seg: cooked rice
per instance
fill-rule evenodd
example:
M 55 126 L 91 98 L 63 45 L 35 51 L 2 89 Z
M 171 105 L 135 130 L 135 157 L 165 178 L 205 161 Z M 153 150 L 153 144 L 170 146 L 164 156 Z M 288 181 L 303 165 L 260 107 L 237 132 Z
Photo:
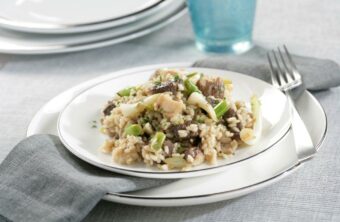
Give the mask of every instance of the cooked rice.
M 102 119 L 102 132 L 109 137 L 101 148 L 104 153 L 112 153 L 113 161 L 123 164 L 131 164 L 142 161 L 149 166 L 156 166 L 164 170 L 175 168 L 184 170 L 203 163 L 216 164 L 217 158 L 225 158 L 234 154 L 237 148 L 253 137 L 253 128 L 255 121 L 252 112 L 248 109 L 243 101 L 232 102 L 231 93 L 233 86 L 230 81 L 224 81 L 224 85 L 220 85 L 223 80 L 219 77 L 208 77 L 201 74 L 190 77 L 183 71 L 162 69 L 156 71 L 147 83 L 127 90 L 128 93 L 118 93 L 108 104 L 104 109 Z M 216 121 L 211 115 L 199 105 L 189 102 L 190 90 L 184 82 L 188 79 L 197 87 L 199 93 L 203 94 L 207 101 L 211 101 L 211 107 L 216 107 L 214 102 L 219 103 L 225 100 L 230 108 Z M 156 148 L 155 136 L 157 132 L 165 136 L 165 141 L 160 143 L 160 149 Z M 137 112 L 128 116 L 122 104 L 129 104 L 134 107 L 131 112 Z M 145 101 L 155 95 L 155 100 L 148 106 L 143 103 L 143 107 L 134 105 Z M 133 125 L 137 125 L 142 130 L 131 134 L 126 129 Z

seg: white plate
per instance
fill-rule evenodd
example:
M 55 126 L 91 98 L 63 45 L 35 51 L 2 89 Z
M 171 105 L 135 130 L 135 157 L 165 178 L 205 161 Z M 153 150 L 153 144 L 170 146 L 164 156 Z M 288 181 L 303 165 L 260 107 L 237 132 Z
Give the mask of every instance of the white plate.
M 229 171 L 205 177 L 210 183 L 206 186 L 201 186 L 202 181 L 197 182 L 197 178 L 182 179 L 177 182 L 156 188 L 137 192 L 133 192 L 126 194 L 107 194 L 104 199 L 115 202 L 133 205 L 150 206 L 159 207 L 193 205 L 209 203 L 235 198 L 260 189 L 270 185 L 280 180 L 289 175 L 299 168 L 302 164 L 298 163 L 290 132 L 287 136 L 271 149 L 249 160 L 231 167 Z M 162 67 L 189 67 L 191 63 L 180 63 L 176 64 L 163 64 L 152 66 L 140 67 L 121 71 L 98 77 L 70 89 L 64 92 L 52 99 L 39 110 L 30 123 L 27 132 L 27 136 L 38 134 L 48 134 L 57 135 L 57 120 L 60 112 L 72 98 L 85 89 L 99 83 L 121 75 L 151 70 Z M 307 127 L 310 131 L 313 141 L 319 149 L 324 139 L 327 128 L 327 123 L 326 116 L 321 106 L 312 95 L 306 94 L 304 102 L 305 111 L 302 117 L 306 121 Z M 188 187 L 194 189 L 186 189 Z
M 86 42 L 79 44 L 78 43 L 74 44 L 20 44 L 16 41 L 20 41 L 14 37 L 16 36 L 10 37 L 5 37 L 5 35 L 2 39 L 0 34 L 0 53 L 13 54 L 51 54 L 71 52 L 86 50 L 103 47 L 106 46 L 116 44 L 137 38 L 146 35 L 159 29 L 173 22 L 182 16 L 188 11 L 184 5 L 175 11 L 169 16 L 146 27 L 132 32 L 130 32 L 124 35 L 107 38 L 101 40 L 97 40 L 89 42 Z M 180 0 L 178 1 L 184 1 Z
M 184 178 L 193 177 L 211 174 L 223 171 L 230 165 L 250 158 L 270 148 L 285 135 L 290 126 L 290 116 L 289 107 L 286 97 L 283 93 L 264 81 L 245 75 L 233 72 L 214 69 L 200 68 L 187 68 L 186 71 L 191 72 L 201 72 L 207 75 L 211 75 L 220 76 L 231 80 L 235 86 L 231 97 L 235 100 L 249 101 L 252 95 L 257 95 L 260 100 L 261 104 L 263 127 L 262 136 L 256 144 L 243 149 L 238 149 L 235 154 L 226 159 L 219 160 L 216 165 L 203 164 L 195 167 L 187 171 L 180 171 L 176 170 L 168 171 L 164 171 L 160 170 L 155 167 L 148 167 L 144 164 L 124 165 L 113 162 L 111 155 L 100 152 L 99 147 L 105 142 L 105 136 L 97 129 L 91 128 L 93 120 L 100 122 L 100 114 L 103 106 L 121 89 L 130 86 L 138 85 L 146 82 L 155 70 L 119 76 L 99 84 L 83 92 L 72 100 L 61 113 L 58 125 L 59 136 L 64 145 L 73 153 L 80 158 L 94 165 L 111 171 L 134 176 L 163 179 L 176 178 Z
M 45 0 L 2 0 L 0 3 L 0 8 L 5 9 L 0 11 L 0 26 L 10 29 L 27 32 L 48 33 L 65 33 L 91 31 L 111 27 L 128 23 L 149 15 L 163 7 L 158 8 L 161 4 L 167 2 L 163 0 L 114 0 L 99 0 L 95 1 L 91 0 L 74 0 L 70 1 L 66 0 L 51 1 Z
M 169 4 L 167 8 L 156 13 L 152 16 L 142 19 L 124 26 L 93 32 L 76 34 L 54 35 L 46 35 L 34 34 L 15 32 L 3 29 L 0 29 L 0 51 L 5 52 L 31 53 L 48 51 L 50 50 L 55 51 L 60 50 L 64 51 L 69 48 L 75 47 L 79 48 L 83 45 L 98 43 L 103 40 L 108 41 L 112 39 L 117 39 L 122 38 L 132 33 L 143 31 L 155 25 L 160 25 L 159 22 L 166 21 L 172 17 L 185 7 L 184 0 L 177 0 L 170 4 Z

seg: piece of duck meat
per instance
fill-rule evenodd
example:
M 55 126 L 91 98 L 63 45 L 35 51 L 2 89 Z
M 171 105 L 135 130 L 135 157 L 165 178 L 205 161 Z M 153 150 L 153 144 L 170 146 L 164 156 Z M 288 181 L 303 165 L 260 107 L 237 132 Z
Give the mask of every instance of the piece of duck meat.
M 107 105 L 105 107 L 102 112 L 103 112 L 104 116 L 108 116 L 112 113 L 111 112 L 116 106 L 113 102 L 109 101 Z
M 172 81 L 168 81 L 168 82 L 161 83 L 157 85 L 156 85 L 152 88 L 151 88 L 150 92 L 153 94 L 161 93 L 166 92 L 172 92 L 174 95 L 178 90 L 178 85 Z
M 216 78 L 201 78 L 197 83 L 197 87 L 201 90 L 202 94 L 206 96 L 206 97 L 213 96 L 213 97 L 223 99 L 225 95 L 225 86 L 222 78 L 218 77 Z

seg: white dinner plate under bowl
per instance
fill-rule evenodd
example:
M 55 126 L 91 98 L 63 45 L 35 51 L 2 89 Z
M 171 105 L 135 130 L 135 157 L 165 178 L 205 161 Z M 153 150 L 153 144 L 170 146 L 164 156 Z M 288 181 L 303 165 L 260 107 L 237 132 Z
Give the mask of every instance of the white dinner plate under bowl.
M 57 53 L 76 51 L 100 47 L 112 44 L 115 44 L 142 36 L 152 32 L 174 21 L 186 12 L 185 0 L 177 0 L 176 1 L 170 2 L 166 8 L 158 12 L 153 15 L 129 24 L 125 26 L 121 26 L 94 32 L 76 34 L 54 35 L 45 35 L 25 33 L 16 32 L 0 28 L 0 52 L 12 54 L 34 54 Z
M 147 190 L 127 193 L 117 193 L 107 194 L 103 199 L 124 204 L 160 207 L 193 205 L 209 203 L 235 198 L 258 190 L 268 186 L 284 178 L 294 172 L 303 165 L 298 162 L 290 131 L 283 139 L 272 148 L 261 154 L 246 161 L 230 167 L 228 171 L 203 177 L 205 183 L 210 182 L 203 187 L 202 181 L 197 178 L 182 179 L 170 184 Z M 101 76 L 74 87 L 60 94 L 51 100 L 38 111 L 28 126 L 27 136 L 38 134 L 48 134 L 57 135 L 57 120 L 60 113 L 70 100 L 84 90 L 99 83 L 113 78 L 117 76 L 156 69 L 163 67 L 190 67 L 192 63 L 177 63 L 175 64 L 164 64 L 134 68 L 113 73 Z M 307 93 L 304 96 L 304 104 L 300 104 L 304 107 L 304 112 L 302 117 L 311 134 L 313 142 L 318 150 L 324 140 L 327 129 L 327 121 L 325 113 L 317 100 L 311 94 Z
M 202 164 L 186 171 L 172 170 L 167 171 L 161 170 L 156 167 L 148 167 L 144 163 L 128 165 L 123 165 L 112 161 L 112 156 L 107 154 L 102 153 L 99 149 L 104 142 L 106 137 L 96 128 L 92 128 L 92 120 L 100 124 L 101 111 L 108 101 L 120 90 L 124 88 L 139 85 L 148 81 L 149 77 L 156 71 L 154 70 L 119 76 L 94 86 L 81 93 L 70 102 L 61 113 L 58 124 L 58 128 L 59 136 L 64 145 L 74 154 L 80 158 L 98 167 L 115 172 L 140 177 L 165 179 L 176 178 L 185 178 L 206 175 L 216 173 L 224 170 L 231 165 L 248 159 L 270 148 L 282 138 L 288 132 L 290 125 L 290 117 L 289 106 L 285 95 L 280 91 L 264 81 L 245 75 L 233 72 L 222 70 L 203 68 L 186 68 L 185 71 L 190 72 L 200 72 L 209 75 L 219 76 L 232 80 L 234 88 L 232 94 L 233 100 L 249 101 L 253 95 L 257 95 L 261 103 L 263 128 L 261 136 L 255 145 L 237 149 L 236 153 L 225 159 L 218 160 L 216 165 Z
M 75 33 L 92 31 L 107 28 L 113 27 L 135 21 L 149 15 L 165 7 L 167 3 L 174 0 L 113 0 L 74 0 L 70 1 L 66 0 L 43 1 L 39 0 L 33 1 L 17 0 L 19 1 L 7 0 L 2 0 L 0 3 L 1 12 L 0 10 L 0 27 L 24 32 L 37 33 Z

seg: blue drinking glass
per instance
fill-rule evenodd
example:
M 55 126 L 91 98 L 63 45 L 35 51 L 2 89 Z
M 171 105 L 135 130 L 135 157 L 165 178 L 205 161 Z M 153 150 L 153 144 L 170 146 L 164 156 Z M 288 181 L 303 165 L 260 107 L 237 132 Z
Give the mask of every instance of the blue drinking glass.
M 201 50 L 209 52 L 226 53 L 224 52 L 241 53 L 252 47 L 252 36 L 253 24 L 256 7 L 256 0 L 187 0 L 189 10 L 195 35 L 197 47 Z

